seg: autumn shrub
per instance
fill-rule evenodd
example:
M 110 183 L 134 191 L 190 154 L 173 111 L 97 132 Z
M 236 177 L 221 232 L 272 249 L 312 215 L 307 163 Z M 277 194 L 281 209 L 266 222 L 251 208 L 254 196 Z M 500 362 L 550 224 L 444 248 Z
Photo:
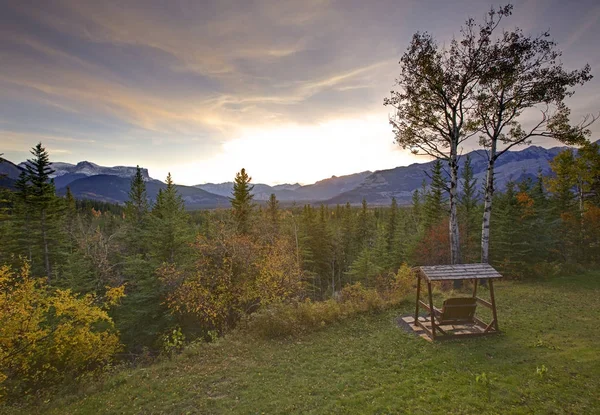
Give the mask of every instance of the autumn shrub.
M 414 288 L 416 285 L 416 277 L 415 270 L 407 265 L 405 262 L 399 268 L 392 281 L 389 293 L 392 301 L 395 302 L 399 302 L 414 292 Z
M 303 275 L 289 240 L 280 238 L 267 245 L 260 243 L 248 236 L 229 231 L 224 227 L 219 227 L 210 241 L 205 236 L 199 236 L 194 247 L 195 264 L 192 268 L 180 269 L 173 265 L 165 265 L 158 272 L 166 292 L 166 303 L 172 313 L 190 325 L 202 327 L 205 332 L 216 331 L 222 334 L 236 325 L 240 318 L 266 305 L 285 301 L 299 296 L 303 287 Z
M 45 279 L 31 277 L 28 264 L 24 264 L 19 274 L 7 266 L 0 267 L 0 347 L 0 394 L 6 397 L 22 397 L 32 393 L 41 387 L 57 383 L 103 367 L 121 348 L 118 334 L 105 308 L 116 303 L 123 294 L 123 287 L 108 289 L 102 305 L 98 305 L 99 299 L 92 295 L 76 296 L 69 290 L 53 289 L 49 287 Z
M 247 317 L 244 329 L 248 334 L 263 338 L 276 338 L 297 335 L 316 330 L 341 319 L 348 315 L 351 308 L 348 304 L 344 304 L 332 299 L 324 301 L 314 302 L 308 299 L 302 302 L 297 302 L 285 304 L 281 303 L 272 304 Z
M 354 284 L 348 285 L 341 290 L 340 297 L 341 302 L 348 307 L 350 307 L 354 310 L 363 312 L 377 310 L 383 309 L 385 304 L 383 299 L 377 291 L 373 289 L 368 289 L 362 286 L 360 282 Z
M 386 292 L 380 292 L 374 289 L 366 288 L 359 282 L 343 288 L 338 298 L 315 302 L 308 300 L 298 302 L 273 304 L 258 311 L 245 319 L 244 329 L 247 333 L 262 338 L 277 338 L 297 335 L 321 329 L 333 323 L 361 313 L 380 311 L 393 306 L 404 300 L 412 283 L 413 273 L 405 264 L 393 279 Z

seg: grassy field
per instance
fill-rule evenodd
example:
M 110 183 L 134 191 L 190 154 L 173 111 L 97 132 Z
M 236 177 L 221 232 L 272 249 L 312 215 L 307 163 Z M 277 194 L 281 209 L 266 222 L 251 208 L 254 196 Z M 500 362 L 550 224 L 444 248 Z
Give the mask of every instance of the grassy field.
M 583 275 L 533 282 L 499 282 L 496 287 L 501 335 L 432 344 L 399 329 L 395 319 L 412 311 L 412 303 L 379 314 L 363 315 L 298 338 L 275 341 L 249 339 L 239 334 L 222 339 L 216 343 L 188 349 L 181 356 L 148 367 L 122 371 L 96 383 L 84 387 L 77 393 L 57 397 L 36 408 L 34 412 L 59 414 L 142 413 L 250 413 L 283 414 L 291 413 L 448 414 L 592 414 L 600 412 L 600 272 L 590 272 Z M 32 408 L 21 408 L 21 412 L 33 412 Z

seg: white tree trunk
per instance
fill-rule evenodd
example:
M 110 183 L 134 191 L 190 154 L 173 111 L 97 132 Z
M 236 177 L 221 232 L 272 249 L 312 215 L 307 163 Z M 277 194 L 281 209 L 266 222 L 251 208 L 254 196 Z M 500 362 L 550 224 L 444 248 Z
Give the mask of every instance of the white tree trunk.
M 490 224 L 492 208 L 493 194 L 494 191 L 493 186 L 494 162 L 490 162 L 488 165 L 487 172 L 485 189 L 484 200 L 484 208 L 482 220 L 481 256 L 481 263 L 489 263 L 489 251 L 490 229 Z
M 489 157 L 484 195 L 484 210 L 482 218 L 481 258 L 481 263 L 489 263 L 489 251 L 490 229 L 490 224 L 492 208 L 492 204 L 494 191 L 494 167 L 496 159 L 496 140 L 492 140 Z

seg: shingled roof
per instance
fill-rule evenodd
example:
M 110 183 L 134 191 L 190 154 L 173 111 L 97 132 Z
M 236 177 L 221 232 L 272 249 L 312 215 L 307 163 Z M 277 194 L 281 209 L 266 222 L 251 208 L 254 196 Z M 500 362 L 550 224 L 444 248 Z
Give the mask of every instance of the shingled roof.
M 432 281 L 452 280 L 463 279 L 479 279 L 502 278 L 502 275 L 491 266 L 492 265 L 481 263 L 477 263 L 475 264 L 438 265 L 434 266 L 421 266 L 419 269 L 427 280 Z

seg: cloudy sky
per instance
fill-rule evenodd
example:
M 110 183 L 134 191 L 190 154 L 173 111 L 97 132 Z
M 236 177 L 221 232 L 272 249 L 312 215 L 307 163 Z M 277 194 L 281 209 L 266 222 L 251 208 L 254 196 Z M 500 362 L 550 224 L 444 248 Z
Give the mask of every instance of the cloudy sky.
M 16 163 L 28 157 L 28 150 L 40 140 L 49 150 L 53 161 L 77 162 L 86 159 L 102 165 L 137 165 L 149 168 L 151 176 L 162 179 L 171 170 L 176 182 L 186 184 L 228 181 L 244 166 L 257 182 L 271 183 L 295 182 L 310 183 L 329 176 L 394 167 L 420 160 L 396 147 L 387 121 L 390 110 L 382 105 L 399 71 L 398 61 L 416 30 L 429 31 L 442 42 L 452 37 L 468 15 L 481 19 L 492 4 L 485 1 L 377 0 L 320 0 L 192 1 L 0 0 L 0 152 Z M 506 28 L 517 26 L 533 34 L 548 29 L 564 53 L 562 60 L 569 70 L 590 64 L 595 77 L 569 101 L 575 118 L 600 109 L 600 2 L 527 0 L 515 2 L 514 15 L 506 21 Z M 600 124 L 593 127 L 595 138 L 600 138 Z M 556 144 L 539 140 L 535 143 L 550 146 Z

